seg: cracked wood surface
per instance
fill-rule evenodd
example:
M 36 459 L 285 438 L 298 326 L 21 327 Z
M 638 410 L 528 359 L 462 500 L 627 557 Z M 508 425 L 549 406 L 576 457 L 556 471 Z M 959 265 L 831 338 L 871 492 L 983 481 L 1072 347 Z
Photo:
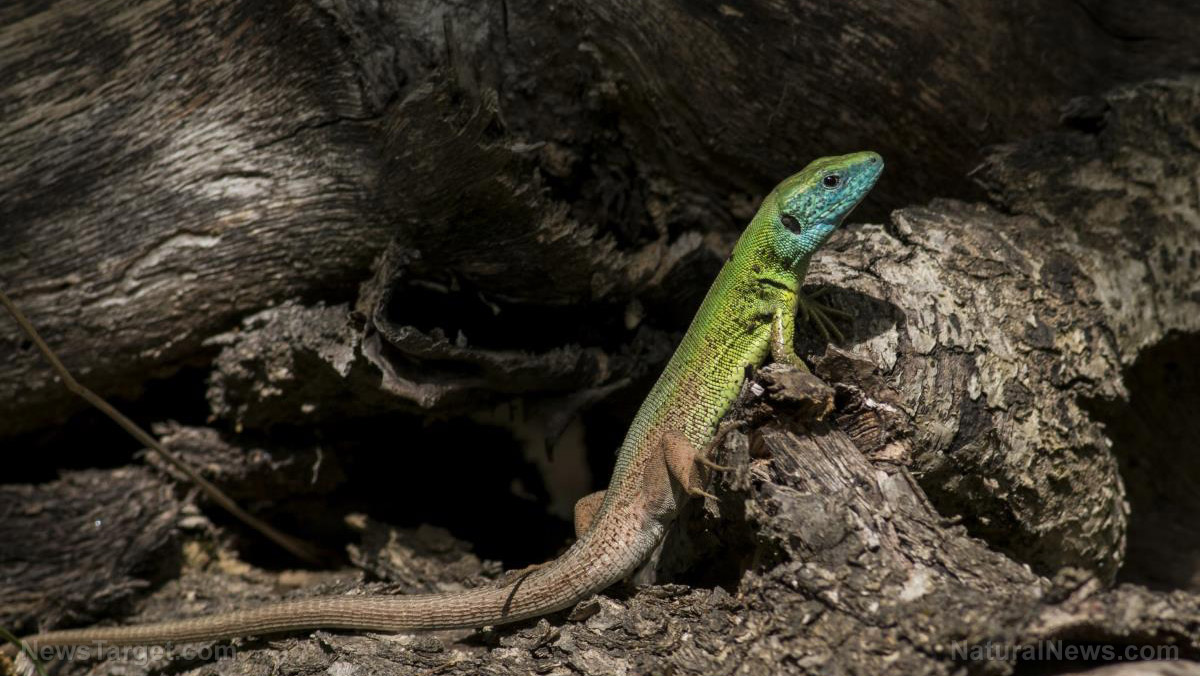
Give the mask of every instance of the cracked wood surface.
M 813 425 L 796 409 L 795 382 L 769 374 L 743 402 L 753 425 L 727 452 L 753 458 L 721 487 L 720 514 L 696 508 L 657 563 L 661 586 L 614 589 L 567 620 L 463 636 L 374 637 L 330 634 L 246 643 L 221 673 L 259 673 L 266 663 L 304 671 L 620 672 L 732 673 L 743 665 L 766 672 L 1013 673 L 1023 665 L 959 658 L 956 645 L 1032 646 L 1043 640 L 1178 647 L 1184 659 L 1200 658 L 1195 433 L 1200 209 L 1200 85 L 1193 76 L 1151 81 L 1098 94 L 1114 82 L 1195 67 L 1187 4 L 1162 1 L 1132 11 L 1102 0 L 1052 6 L 1031 25 L 1020 4 L 953 11 L 931 1 L 891 13 L 863 12 L 867 4 L 656 7 L 633 18 L 606 2 L 545 12 L 509 3 L 444 3 L 404 13 L 396 6 L 207 3 L 202 11 L 156 3 L 15 5 L 0 9 L 0 54 L 19 74 L 0 89 L 0 134 L 13 150 L 0 159 L 0 277 L 81 377 L 105 393 L 130 392 L 187 362 L 208 374 L 209 427 L 161 427 L 221 481 L 314 524 L 342 517 L 334 452 L 359 461 L 419 437 L 421 417 L 383 418 L 400 442 L 381 448 L 339 440 L 392 408 L 483 417 L 528 440 L 573 435 L 576 447 L 597 442 L 566 426 L 590 407 L 614 408 L 586 419 L 613 427 L 666 355 L 763 186 L 818 148 L 873 146 L 887 155 L 896 181 L 818 257 L 810 281 L 832 284 L 831 303 L 857 313 L 838 349 L 803 336 L 797 345 L 837 394 L 830 424 Z M 351 563 L 396 586 L 248 569 L 229 552 L 238 541 L 147 472 L 114 468 L 0 489 L 4 564 L 6 626 L 161 619 L 291 595 L 476 585 L 498 573 L 443 537 L 421 544 L 367 519 Z M 75 407 L 6 321 L 0 325 L 0 444 L 38 450 L 39 435 Z M 790 41 L 833 55 L 847 38 L 866 56 L 798 70 Z M 794 90 L 713 101 L 713 89 L 758 92 L 795 69 Z M 517 413 L 491 410 L 518 397 L 540 421 L 532 432 Z M 105 580 L 82 580 L 68 561 L 95 561 Z M 152 663 L 146 672 L 203 673 L 209 666 Z M 945 32 L 973 51 L 922 49 Z M 100 530 L 94 515 L 139 504 Z M 510 490 L 527 499 L 528 476 L 515 476 Z M 61 77 L 36 79 L 39 64 L 55 64 Z
M 221 0 L 194 7 L 152 0 L 129 3 L 62 0 L 0 7 L 0 62 L 12 65 L 0 90 L 5 153 L 0 170 L 0 280 L 71 366 L 99 393 L 134 395 L 147 381 L 212 356 L 202 344 L 246 317 L 292 297 L 345 302 L 392 239 L 422 251 L 425 274 L 446 273 L 502 300 L 553 307 L 582 302 L 625 304 L 635 295 L 659 316 L 672 317 L 719 264 L 723 243 L 742 225 L 765 188 L 814 156 L 868 146 L 883 152 L 893 169 L 865 213 L 936 195 L 969 195 L 965 172 L 979 161 L 979 147 L 1029 134 L 1053 117 L 1068 95 L 1198 66 L 1187 21 L 1196 19 L 1196 7 L 1172 0 L 1143 3 L 1135 13 L 1111 1 L 983 3 L 964 10 L 928 0 L 880 13 L 871 1 L 676 5 L 658 1 L 635 13 L 615 1 L 541 7 L 519 3 L 297 3 Z M 38 429 L 77 409 L 7 322 L 0 322 L 0 433 Z M 604 385 L 584 377 L 571 384 L 579 390 Z M 419 404 L 430 388 L 413 386 Z
M 1026 206 L 1007 210 L 946 200 L 896 212 L 887 226 L 864 225 L 845 229 L 812 272 L 837 285 L 831 302 L 859 310 L 844 348 L 799 344 L 815 357 L 815 372 L 833 387 L 838 408 L 828 422 L 814 422 L 804 403 L 810 383 L 794 370 L 767 368 L 739 399 L 748 434 L 731 438 L 724 459 L 743 468 L 719 481 L 717 505 L 692 505 L 656 564 L 660 584 L 636 592 L 616 587 L 566 618 L 495 632 L 386 638 L 317 632 L 311 637 L 242 643 L 238 654 L 221 662 L 223 673 L 252 672 L 267 663 L 297 670 L 359 669 L 368 674 L 404 668 L 467 673 L 549 671 L 596 673 L 672 669 L 681 673 L 788 672 L 1014 673 L 1021 661 L 987 659 L 988 651 L 1036 650 L 1047 642 L 1175 651 L 1155 655 L 1200 658 L 1200 600 L 1189 576 L 1170 578 L 1173 592 L 1110 582 L 1127 533 L 1121 483 L 1146 474 L 1118 475 L 1118 460 L 1086 399 L 1107 397 L 1117 409 L 1130 407 L 1125 379 L 1152 343 L 1196 333 L 1195 312 L 1166 310 L 1198 302 L 1189 265 L 1164 265 L 1163 251 L 1192 261 L 1200 210 L 1193 181 L 1200 144 L 1178 132 L 1200 96 L 1200 82 L 1186 79 L 1115 90 L 1090 109 L 1105 111 L 1102 125 L 1068 129 L 1002 149 L 983 172 L 992 194 Z M 451 584 L 474 584 L 497 574 L 496 566 L 430 564 L 428 551 L 414 551 L 380 524 L 367 528 L 352 560 L 377 575 L 412 590 L 447 583 L 440 571 L 457 571 Z M 229 582 L 206 554 L 141 603 L 131 620 L 150 620 L 253 602 L 271 592 L 220 592 L 198 605 L 178 600 L 198 578 L 209 591 L 262 575 L 240 571 Z M 1054 202 L 1025 187 L 1029 176 L 1056 196 L 1061 185 L 1092 190 L 1072 173 L 1109 176 L 1100 195 Z M 324 351 L 312 337 L 296 341 L 296 348 L 326 355 L 325 378 L 340 379 L 344 336 L 334 330 Z M 1141 459 L 1162 463 L 1158 471 L 1185 475 L 1196 470 L 1184 444 Z M 1187 531 L 1173 533 L 1171 548 L 1193 571 L 1198 539 Z M 1186 664 L 1155 662 L 1139 666 L 1143 673 L 1188 673 Z M 250 340 L 234 364 L 254 363 L 255 343 L 274 352 L 275 340 Z M 1136 219 L 1119 207 L 1126 203 L 1114 185 L 1138 192 Z M 299 595 L 360 588 L 342 582 L 290 593 Z M 996 384 L 1008 376 L 1032 393 L 1027 400 Z M 40 612 L 29 606 L 6 622 L 25 627 Z M 1149 169 L 1162 173 L 1153 182 L 1129 179 Z M 1128 284 L 1121 302 L 1100 292 L 1117 287 Z M 990 528 L 1007 514 L 1018 526 Z M 86 617 L 67 607 L 58 618 Z M 167 663 L 136 666 L 153 674 Z M 34 577 L 31 587 L 53 593 Z M 1086 220 L 1072 210 L 1088 205 Z M 33 522 L 8 520 L 17 529 Z
M 1012 674 L 1018 661 L 969 657 L 973 648 L 1006 655 L 1057 640 L 1067 645 L 1161 646 L 1186 659 L 1200 655 L 1200 599 L 1189 593 L 1160 594 L 1133 585 L 1110 589 L 1092 575 L 1070 568 L 1051 579 L 1040 577 L 939 516 L 906 469 L 890 461 L 871 462 L 836 425 L 812 419 L 811 392 L 830 387 L 790 368 L 770 365 L 743 391 L 735 415 L 746 421 L 748 434 L 732 433 L 719 456 L 738 468 L 715 485 L 720 502 L 693 503 L 668 539 L 667 548 L 691 550 L 691 571 L 663 562 L 658 573 L 694 583 L 613 589 L 567 613 L 494 631 L 383 635 L 357 635 L 320 631 L 303 636 L 241 641 L 215 663 L 222 673 L 254 673 L 266 666 L 293 674 L 348 670 L 366 674 L 430 670 L 448 674 L 497 673 L 878 673 L 895 670 L 915 674 Z M 146 621 L 232 608 L 279 596 L 451 589 L 488 582 L 499 570 L 467 554 L 465 547 L 438 531 L 400 532 L 363 519 L 354 561 L 392 584 L 365 584 L 344 573 L 272 574 L 239 564 L 224 552 L 192 548 L 181 575 L 144 600 L 130 620 Z M 179 665 L 158 657 L 121 663 L 124 673 L 210 673 L 211 665 Z M 855 386 L 840 379 L 862 363 L 850 357 L 826 374 L 837 391 Z M 65 673 L 87 673 L 88 662 L 64 664 Z M 713 559 L 719 567 L 694 569 Z

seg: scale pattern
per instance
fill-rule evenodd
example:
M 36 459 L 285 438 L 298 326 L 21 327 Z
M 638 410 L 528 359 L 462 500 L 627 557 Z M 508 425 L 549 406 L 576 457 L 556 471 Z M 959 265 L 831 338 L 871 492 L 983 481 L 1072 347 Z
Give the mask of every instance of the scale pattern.
M 874 152 L 819 159 L 781 183 L 765 200 L 720 272 L 681 343 L 638 412 L 621 447 L 609 488 L 588 532 L 556 560 L 506 585 L 452 593 L 395 597 L 341 597 L 298 600 L 212 616 L 150 625 L 51 632 L 24 639 L 32 646 L 85 644 L 140 645 L 208 640 L 318 628 L 388 631 L 486 626 L 525 619 L 565 608 L 625 577 L 643 562 L 657 545 L 686 495 L 667 475 L 663 438 L 668 433 L 681 434 L 695 450 L 706 446 L 738 393 L 748 368 L 762 363 L 770 352 L 773 318 L 781 312 L 787 322 L 786 345 L 791 345 L 790 326 L 810 257 L 874 184 L 884 164 Z

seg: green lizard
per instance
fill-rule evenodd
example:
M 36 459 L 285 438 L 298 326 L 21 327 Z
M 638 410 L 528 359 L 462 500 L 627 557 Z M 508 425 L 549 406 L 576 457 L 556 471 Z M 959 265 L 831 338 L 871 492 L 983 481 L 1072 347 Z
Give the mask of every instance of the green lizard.
M 577 541 L 558 558 L 499 586 L 452 593 L 388 597 L 336 597 L 299 600 L 210 616 L 148 625 L 55 631 L 25 638 L 30 647 L 85 644 L 142 645 L 209 640 L 318 628 L 393 631 L 477 627 L 519 621 L 568 607 L 626 577 L 649 557 L 687 497 L 705 494 L 701 467 L 719 468 L 707 457 L 721 421 L 739 392 L 748 366 L 759 366 L 769 354 L 775 361 L 806 368 L 793 349 L 793 327 L 801 299 L 800 288 L 813 254 L 876 183 L 884 164 L 876 153 L 862 152 L 819 159 L 778 185 L 764 201 L 719 274 L 676 352 L 639 410 L 622 445 L 608 490 L 581 499 L 576 508 Z

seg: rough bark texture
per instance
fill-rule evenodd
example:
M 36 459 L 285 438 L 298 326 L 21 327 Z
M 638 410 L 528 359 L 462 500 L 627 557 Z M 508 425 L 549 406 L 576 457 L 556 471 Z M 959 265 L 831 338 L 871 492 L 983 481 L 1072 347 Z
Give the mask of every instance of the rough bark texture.
M 889 461 L 870 462 L 838 426 L 812 418 L 812 393 L 828 386 L 792 369 L 772 365 L 745 389 L 736 415 L 747 422 L 750 435 L 732 434 L 721 457 L 739 468 L 717 483 L 719 503 L 694 504 L 667 540 L 665 549 L 689 552 L 694 570 L 663 570 L 692 585 L 664 584 L 629 593 L 618 589 L 551 619 L 497 630 L 389 637 L 316 632 L 310 637 L 241 641 L 220 658 L 220 673 L 255 673 L 268 665 L 287 674 L 350 670 L 355 673 L 633 673 L 956 673 L 1009 674 L 1048 651 L 1104 649 L 1147 657 L 1200 657 L 1200 596 L 1188 593 L 1160 594 L 1132 585 L 1107 590 L 1097 577 L 1068 568 L 1049 581 L 950 524 L 932 508 L 906 469 Z M 363 542 L 351 550 L 355 563 L 394 584 L 365 584 L 327 574 L 272 575 L 194 548 L 182 576 L 160 587 L 129 620 L 148 621 L 197 612 L 213 612 L 280 596 L 341 593 L 389 593 L 455 589 L 481 583 L 498 573 L 438 531 L 397 532 L 355 517 Z M 126 673 L 209 673 L 210 668 L 155 655 L 125 663 Z M 860 410 L 858 429 L 872 428 L 870 409 L 834 371 L 829 374 L 845 403 Z M 853 372 L 854 359 L 840 361 Z
M 854 327 L 855 349 L 888 374 L 884 382 L 899 392 L 902 409 L 910 416 L 913 436 L 907 441 L 923 484 L 946 513 L 964 514 L 973 530 L 1047 572 L 1063 564 L 1081 565 L 1111 577 L 1123 559 L 1127 516 L 1117 457 L 1087 402 L 1128 402 L 1128 391 L 1121 377 L 1144 349 L 1173 335 L 1200 331 L 1200 241 L 1195 177 L 1200 170 L 1200 132 L 1193 117 L 1200 100 L 1195 81 L 1154 83 L 1117 92 L 1092 104 L 1097 112 L 1088 129 L 1065 131 L 994 151 L 976 174 L 993 196 L 995 208 L 944 200 L 895 212 L 888 227 L 863 226 L 836 239 L 816 280 L 830 281 L 862 320 Z M 1185 445 L 1175 445 L 1176 454 L 1191 456 Z M 1195 553 L 1194 535 L 1185 549 Z
M 13 618 L 41 618 L 50 623 L 86 623 L 98 620 L 142 594 L 149 584 L 171 574 L 171 561 L 175 559 L 182 504 L 173 497 L 169 484 L 140 466 L 108 471 L 86 471 L 69 474 L 55 482 L 39 486 L 5 485 L 0 488 L 0 540 L 6 544 L 0 551 L 0 598 L 4 598 L 4 624 L 11 627 Z
M 1138 657 L 1200 659 L 1200 428 L 1193 413 L 1200 404 L 1200 81 L 1194 37 L 1200 11 L 1189 2 L 990 2 L 955 8 L 929 0 L 881 11 L 875 2 L 582 4 L 279 2 L 22 3 L 0 8 L 0 134 L 0 280 L 84 382 L 122 402 L 209 476 L 265 517 L 349 554 L 342 572 L 276 572 L 283 560 L 186 489 L 143 467 L 67 395 L 12 324 L 0 320 L 0 445 L 13 461 L 0 488 L 0 625 L 12 629 L 163 619 L 314 593 L 402 593 L 491 583 L 502 568 L 538 562 L 567 543 L 564 507 L 607 477 L 613 448 L 743 224 L 771 183 L 815 155 L 871 147 L 890 163 L 859 224 L 835 234 L 810 275 L 833 305 L 856 312 L 839 347 L 804 334 L 796 344 L 835 394 L 835 411 L 819 421 L 809 405 L 821 382 L 772 366 L 738 400 L 746 427 L 723 450 L 739 469 L 718 482 L 719 503 L 693 504 L 641 580 L 542 623 L 470 633 L 388 637 L 330 634 L 238 642 L 219 673 L 1019 673 L 1079 673 L 1142 647 Z M 213 664 L 153 658 L 128 673 L 212 673 Z M 1097 673 L 1195 673 L 1194 665 L 1158 662 Z M 1116 651 L 1097 660 L 1046 656 L 1056 646 Z
M 212 2 L 194 6 L 160 2 L 93 2 L 14 3 L 0 10 L 0 61 L 9 66 L 0 97 L 6 150 L 0 172 L 0 279 L 74 367 L 103 392 L 136 392 L 137 384 L 199 355 L 201 342 L 273 303 L 297 296 L 340 302 L 393 235 L 423 252 L 426 277 L 456 277 L 492 298 L 553 305 L 590 299 L 622 306 L 636 293 L 665 306 L 694 291 L 695 256 L 717 263 L 687 231 L 734 233 L 770 184 L 814 155 L 870 146 L 891 159 L 890 177 L 872 199 L 877 208 L 966 191 L 964 176 L 986 144 L 1022 137 L 1055 113 L 1066 96 L 1101 91 L 1112 84 L 1198 67 L 1192 31 L 1200 11 L 1185 0 L 1158 0 L 1133 11 L 1124 3 L 1095 0 L 1075 3 L 995 2 L 960 9 L 929 0 L 882 12 L 869 0 L 839 3 L 656 3 L 637 9 L 613 2 L 544 5 L 501 2 L 356 3 Z M 41 427 L 75 407 L 9 325 L 0 326 L 0 432 Z M 522 344 L 522 333 L 488 337 Z

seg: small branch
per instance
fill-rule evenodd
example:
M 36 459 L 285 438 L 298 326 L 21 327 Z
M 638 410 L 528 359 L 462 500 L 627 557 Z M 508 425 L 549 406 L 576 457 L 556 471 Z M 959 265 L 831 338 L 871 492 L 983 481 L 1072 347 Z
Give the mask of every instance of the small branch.
M 29 337 L 62 380 L 67 389 L 79 396 L 114 421 L 141 444 L 157 453 L 165 462 L 183 474 L 217 504 L 236 518 L 299 558 L 312 564 L 321 564 L 327 557 L 325 553 L 309 543 L 283 533 L 242 509 L 236 502 L 217 487 L 204 478 L 192 467 L 171 453 L 155 438 L 94 392 L 75 379 L 40 335 L 32 324 L 4 292 L 0 289 L 0 301 L 13 317 L 24 332 Z

